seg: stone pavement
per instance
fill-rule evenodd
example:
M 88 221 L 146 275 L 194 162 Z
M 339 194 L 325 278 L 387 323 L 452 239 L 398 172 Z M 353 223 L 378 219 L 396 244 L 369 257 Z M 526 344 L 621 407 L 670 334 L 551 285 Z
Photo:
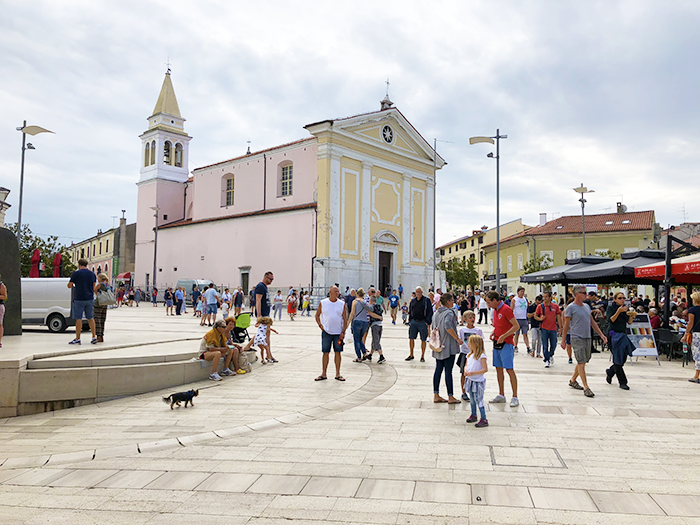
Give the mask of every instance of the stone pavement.
M 171 392 L 156 392 L 58 412 L 0 420 L 0 524 L 13 523 L 149 523 L 217 523 L 257 525 L 343 523 L 442 524 L 521 523 L 700 524 L 700 446 L 698 439 L 700 408 L 696 407 L 697 386 L 687 382 L 692 373 L 678 362 L 642 360 L 626 367 L 632 389 L 626 392 L 603 381 L 609 354 L 597 354 L 589 366 L 589 382 L 597 397 L 589 399 L 566 385 L 572 370 L 559 349 L 552 369 L 522 353 L 516 357 L 521 406 L 515 409 L 500 405 L 489 407 L 490 428 L 478 429 L 465 423 L 470 405 L 450 406 L 432 403 L 433 360 L 407 362 L 406 328 L 385 323 L 383 341 L 388 363 L 355 364 L 349 348 L 343 361 L 344 383 L 332 380 L 313 382 L 320 370 L 320 335 L 312 318 L 274 323 L 281 335 L 273 337 L 273 353 L 280 363 L 255 366 L 252 374 L 192 385 L 201 389 L 193 408 L 170 410 L 160 399 Z M 137 316 L 156 323 L 163 311 L 110 311 L 110 322 Z M 190 337 L 200 329 L 192 318 L 169 318 L 166 324 Z M 487 375 L 487 398 L 497 393 L 494 370 Z

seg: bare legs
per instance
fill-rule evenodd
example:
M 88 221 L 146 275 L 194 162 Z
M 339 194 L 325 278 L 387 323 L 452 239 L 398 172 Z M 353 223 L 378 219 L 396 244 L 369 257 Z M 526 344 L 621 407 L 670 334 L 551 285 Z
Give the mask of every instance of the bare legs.
M 497 374 L 497 378 L 499 389 L 499 394 L 505 397 L 504 375 L 503 368 L 498 368 L 497 366 L 496 370 Z M 513 393 L 513 397 L 517 398 L 517 377 L 513 369 L 507 369 Z

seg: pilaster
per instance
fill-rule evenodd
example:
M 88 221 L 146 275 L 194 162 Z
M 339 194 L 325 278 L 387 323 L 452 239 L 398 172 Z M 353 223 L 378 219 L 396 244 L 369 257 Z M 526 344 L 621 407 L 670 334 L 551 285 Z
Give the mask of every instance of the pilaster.
M 330 150 L 330 157 L 329 204 L 329 258 L 340 258 L 340 218 L 341 192 L 340 183 L 341 179 L 340 174 L 340 163 L 342 156 L 340 153 Z

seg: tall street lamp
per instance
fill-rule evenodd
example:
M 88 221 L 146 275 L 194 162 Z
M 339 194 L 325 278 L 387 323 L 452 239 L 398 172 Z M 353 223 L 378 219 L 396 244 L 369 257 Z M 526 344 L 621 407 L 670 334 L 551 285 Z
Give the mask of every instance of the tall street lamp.
M 582 230 L 583 250 L 582 255 L 585 256 L 586 254 L 585 229 L 585 203 L 587 202 L 584 195 L 588 193 L 592 193 L 596 190 L 589 190 L 581 184 L 581 186 L 573 189 L 576 192 L 580 194 L 579 202 L 581 202 L 582 218 Z
M 154 244 L 153 271 L 153 281 L 152 288 L 156 287 L 157 258 L 157 249 L 158 227 L 158 217 L 160 208 L 157 206 L 153 207 L 149 207 L 154 210 L 155 224 L 154 233 L 155 231 Z
M 501 293 L 500 278 L 501 274 L 500 255 L 500 168 L 499 164 L 500 156 L 500 139 L 506 139 L 508 135 L 501 135 L 498 128 L 495 136 L 491 137 L 482 136 L 472 137 L 469 139 L 471 145 L 478 143 L 487 143 L 494 144 L 495 138 L 496 150 L 496 224 L 496 246 L 497 250 L 496 273 L 496 289 L 499 294 Z M 494 158 L 493 152 L 487 155 L 488 158 Z
M 20 188 L 18 214 L 18 225 L 17 236 L 18 244 L 20 244 L 21 238 L 22 214 L 23 192 L 24 172 L 25 150 L 29 149 L 34 151 L 35 147 L 30 143 L 26 143 L 26 135 L 28 134 L 33 136 L 43 132 L 52 133 L 53 132 L 41 127 L 33 125 L 27 126 L 27 123 L 25 119 L 22 126 L 15 128 L 22 133 L 22 146 L 21 161 L 20 184 Z

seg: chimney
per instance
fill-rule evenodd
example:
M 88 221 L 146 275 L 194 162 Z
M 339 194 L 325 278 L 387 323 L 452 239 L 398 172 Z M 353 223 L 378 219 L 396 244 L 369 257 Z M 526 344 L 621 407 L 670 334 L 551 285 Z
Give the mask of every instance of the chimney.
M 482 232 L 486 232 L 488 229 L 489 228 L 485 225 L 481 227 Z
M 545 213 L 540 213 L 539 216 L 539 225 L 540 227 L 544 226 L 547 222 L 547 214 Z

